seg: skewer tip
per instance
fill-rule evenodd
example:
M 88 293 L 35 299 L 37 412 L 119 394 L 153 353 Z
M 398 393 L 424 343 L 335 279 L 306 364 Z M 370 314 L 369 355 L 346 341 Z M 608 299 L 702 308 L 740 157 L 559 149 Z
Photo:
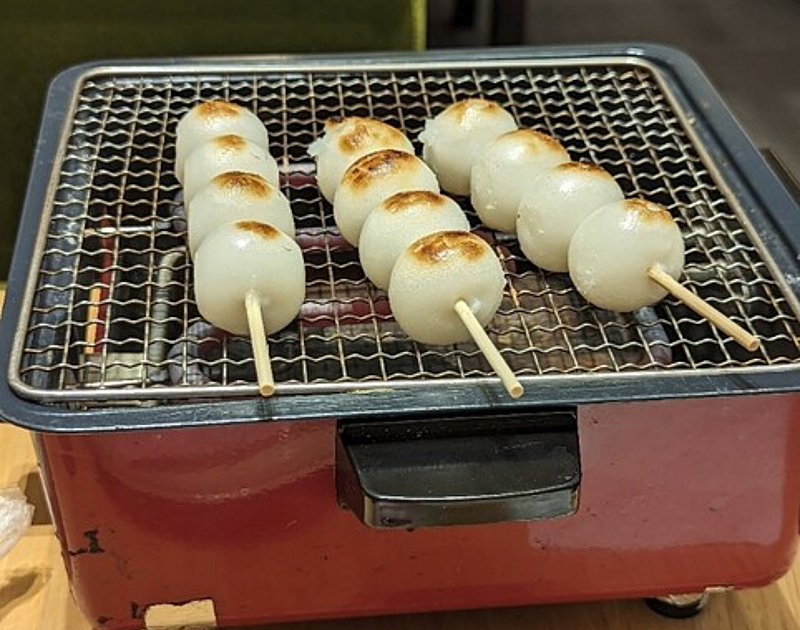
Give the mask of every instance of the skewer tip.
M 758 350 L 761 344 L 760 341 L 757 337 L 751 336 L 751 338 L 747 340 L 747 342 L 743 344 L 747 350 L 752 352 Z
M 516 383 L 507 388 L 509 394 L 513 399 L 517 399 L 521 397 L 524 393 L 524 389 L 520 383 Z
M 273 383 L 264 383 L 259 386 L 259 393 L 264 397 L 268 397 L 272 396 L 275 392 L 275 387 Z

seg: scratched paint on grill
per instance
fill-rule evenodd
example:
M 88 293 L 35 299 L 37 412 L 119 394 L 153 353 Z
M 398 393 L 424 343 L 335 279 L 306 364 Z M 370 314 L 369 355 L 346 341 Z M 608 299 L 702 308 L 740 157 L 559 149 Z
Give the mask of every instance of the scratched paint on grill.
M 203 386 L 210 396 L 252 395 L 256 390 L 249 340 L 225 335 L 202 322 L 196 307 L 178 183 L 173 175 L 175 124 L 187 110 L 203 99 L 225 98 L 254 110 L 268 127 L 271 151 L 281 166 L 281 186 L 292 205 L 307 272 L 308 299 L 297 321 L 269 339 L 274 374 L 281 394 L 303 393 L 323 384 L 330 389 L 493 377 L 491 370 L 473 343 L 444 347 L 423 346 L 408 339 L 392 320 L 386 295 L 367 282 L 355 251 L 338 236 L 330 207 L 318 193 L 307 148 L 329 116 L 373 116 L 399 127 L 415 141 L 426 120 L 457 99 L 478 95 L 498 101 L 516 117 L 518 124 L 551 134 L 566 146 L 574 159 L 592 160 L 609 170 L 627 195 L 642 195 L 669 208 L 683 231 L 687 251 L 684 283 L 763 341 L 760 351 L 748 353 L 671 297 L 637 315 L 612 313 L 591 307 L 577 294 L 566 275 L 542 272 L 525 260 L 516 241 L 482 227 L 466 199 L 459 199 L 476 230 L 492 244 L 505 265 L 508 282 L 504 300 L 488 331 L 510 365 L 521 376 L 722 368 L 733 370 L 800 362 L 800 327 L 782 291 L 697 151 L 654 74 L 646 66 L 618 64 L 380 72 L 258 74 L 219 76 L 98 76 L 81 85 L 57 185 L 20 366 L 20 379 L 43 399 L 109 401 L 122 390 L 141 399 L 181 400 L 190 387 Z

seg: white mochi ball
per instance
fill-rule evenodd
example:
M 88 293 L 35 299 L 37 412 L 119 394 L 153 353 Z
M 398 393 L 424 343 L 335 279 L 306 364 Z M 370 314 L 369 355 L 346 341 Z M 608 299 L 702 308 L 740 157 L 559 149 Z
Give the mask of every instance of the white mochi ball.
M 176 166 L 175 173 L 179 182 L 183 184 L 185 160 L 195 149 L 217 136 L 234 134 L 245 138 L 265 149 L 269 148 L 267 129 L 259 118 L 253 113 L 245 108 L 226 101 L 214 100 L 200 103 L 188 111 L 177 124 L 175 155 Z
M 383 201 L 368 216 L 361 234 L 359 244 L 359 254 L 362 267 L 368 278 L 379 288 L 386 289 L 389 285 L 391 272 L 397 259 L 408 246 L 425 235 L 441 231 L 468 231 L 470 227 L 469 222 L 459 205 L 450 198 L 434 192 L 426 191 L 406 191 L 394 194 Z
M 471 169 L 486 148 L 487 144 L 502 134 L 515 130 L 517 126 L 512 115 L 495 102 L 483 99 L 471 98 L 456 102 L 427 122 L 419 138 L 423 143 L 423 158 L 436 174 L 443 190 L 456 195 L 468 195 L 470 191 L 470 181 Z
M 368 154 L 360 158 L 347 169 L 336 191 L 333 204 L 334 218 L 343 237 L 351 244 L 358 245 L 360 233 L 365 220 L 372 210 L 385 199 L 397 192 L 408 190 L 426 190 L 438 192 L 439 188 L 436 177 L 424 162 L 412 154 L 392 149 L 387 149 Z
M 517 212 L 523 194 L 534 178 L 544 169 L 569 161 L 569 154 L 559 142 L 550 136 L 530 129 L 522 129 L 501 135 L 489 144 L 473 166 L 471 176 L 471 202 L 479 217 L 487 227 L 509 233 L 515 233 Z
M 571 238 L 580 223 L 600 206 L 624 199 L 623 191 L 608 172 L 596 165 L 582 162 L 568 162 L 543 172 L 531 182 L 520 203 L 517 218 L 517 236 L 522 250 L 526 257 L 539 267 L 553 272 L 566 272 L 568 268 L 568 251 Z
M 188 206 L 187 220 L 189 249 L 193 257 L 205 237 L 216 228 L 225 223 L 248 220 L 270 224 L 294 239 L 295 232 L 294 220 L 289 202 L 281 191 L 271 185 L 262 176 L 233 170 L 217 176 L 194 196 Z
M 238 135 L 224 135 L 216 137 L 199 147 L 188 156 L 185 163 L 184 200 L 188 203 L 196 193 L 218 175 L 230 171 L 240 171 L 259 175 L 276 188 L 279 184 L 279 173 L 277 163 L 266 149 Z
M 486 326 L 493 317 L 502 302 L 505 279 L 502 265 L 488 244 L 478 236 L 464 231 L 449 231 L 430 234 L 410 245 L 397 260 L 391 275 L 389 289 L 389 300 L 395 320 L 405 333 L 418 342 L 436 345 L 447 345 L 470 340 L 471 336 L 455 310 L 456 301 L 462 300 L 468 305 L 482 326 Z
M 401 131 L 381 121 L 369 118 L 355 117 L 328 119 L 325 123 L 325 133 L 309 146 L 308 153 L 317 160 L 317 181 L 321 193 L 326 200 L 333 202 L 336 190 L 345 172 L 351 164 L 364 155 L 383 149 L 394 149 L 414 154 L 413 145 Z
M 271 334 L 285 327 L 297 316 L 305 296 L 305 272 L 302 252 L 294 240 L 273 226 L 255 221 L 240 221 L 219 226 L 205 238 L 196 253 L 194 261 L 194 280 L 197 305 L 202 317 L 215 326 L 237 335 L 249 334 L 245 303 L 248 292 L 255 292 L 259 300 L 266 332 Z
M 656 266 L 677 280 L 682 273 L 684 262 L 684 244 L 680 230 L 669 212 L 660 205 L 641 199 L 629 199 L 610 203 L 598 209 L 579 225 L 573 236 L 569 249 L 569 273 L 576 287 L 586 300 L 601 308 L 623 312 L 633 311 L 653 304 L 664 298 L 667 291 L 647 276 L 648 269 Z

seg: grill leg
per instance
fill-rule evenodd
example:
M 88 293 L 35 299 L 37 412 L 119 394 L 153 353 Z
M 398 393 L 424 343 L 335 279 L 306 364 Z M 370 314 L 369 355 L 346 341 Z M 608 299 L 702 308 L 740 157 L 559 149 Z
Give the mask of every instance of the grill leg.
M 654 611 L 659 614 L 668 618 L 683 619 L 692 617 L 700 613 L 707 605 L 709 598 L 708 592 L 696 593 L 676 595 L 670 595 L 645 599 L 645 603 Z

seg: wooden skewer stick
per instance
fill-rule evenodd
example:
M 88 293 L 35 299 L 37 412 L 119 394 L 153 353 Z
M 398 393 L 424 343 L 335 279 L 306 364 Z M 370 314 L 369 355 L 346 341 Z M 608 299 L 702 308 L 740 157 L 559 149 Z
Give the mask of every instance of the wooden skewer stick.
M 489 363 L 500 378 L 505 388 L 512 398 L 518 398 L 523 394 L 524 389 L 514 373 L 488 336 L 469 306 L 462 300 L 458 300 L 454 306 L 455 310 Z
M 259 390 L 262 396 L 267 397 L 275 393 L 275 388 L 268 347 L 262 315 L 261 307 L 258 294 L 253 290 L 246 294 L 245 305 L 255 364 Z
M 737 324 L 697 295 L 686 288 L 661 269 L 657 267 L 650 267 L 647 272 L 648 277 L 652 279 L 698 314 L 704 317 L 714 326 L 728 334 L 743 347 L 750 351 L 755 351 L 760 345 L 760 340 Z

